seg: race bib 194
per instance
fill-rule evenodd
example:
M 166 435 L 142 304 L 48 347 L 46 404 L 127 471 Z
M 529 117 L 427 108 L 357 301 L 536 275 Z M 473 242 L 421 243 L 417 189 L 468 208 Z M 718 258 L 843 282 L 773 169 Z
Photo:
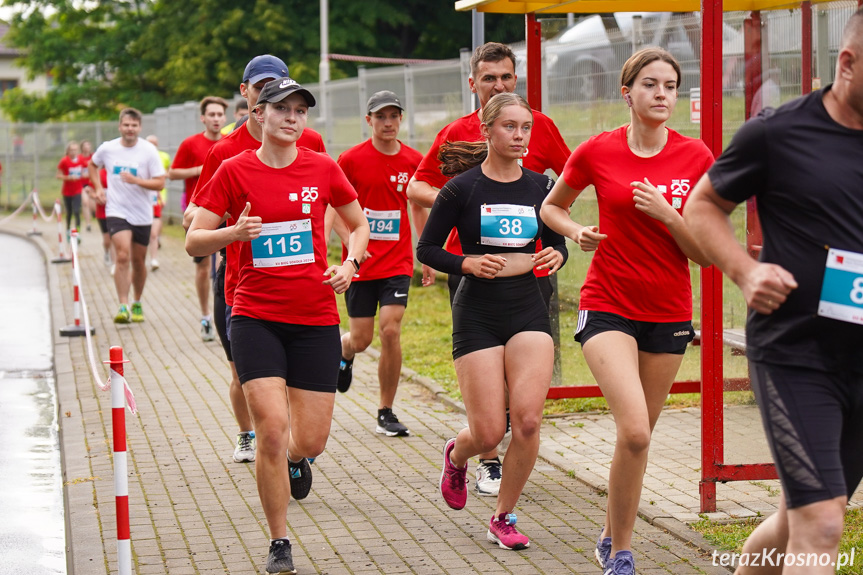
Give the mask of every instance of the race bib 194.
M 480 218 L 481 244 L 486 245 L 504 247 L 524 247 L 534 239 L 539 229 L 534 207 L 529 206 L 506 204 L 485 204 L 480 207 Z
M 261 236 L 251 241 L 252 254 L 254 267 L 276 267 L 311 263 L 315 261 L 313 246 L 311 219 L 284 222 L 266 223 L 262 225 Z
M 852 323 L 863 324 L 863 254 L 830 248 L 828 252 L 827 261 L 817 315 Z
M 400 210 L 379 211 L 366 208 L 364 211 L 370 226 L 370 240 L 398 241 L 400 234 Z

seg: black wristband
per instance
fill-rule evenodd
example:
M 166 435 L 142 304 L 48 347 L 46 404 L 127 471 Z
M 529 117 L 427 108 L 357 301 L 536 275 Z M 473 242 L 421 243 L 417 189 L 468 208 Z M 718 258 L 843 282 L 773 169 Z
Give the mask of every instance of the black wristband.
M 345 260 L 345 262 L 350 261 L 354 266 L 357 272 L 359 271 L 360 267 L 360 265 L 356 258 L 350 257 Z

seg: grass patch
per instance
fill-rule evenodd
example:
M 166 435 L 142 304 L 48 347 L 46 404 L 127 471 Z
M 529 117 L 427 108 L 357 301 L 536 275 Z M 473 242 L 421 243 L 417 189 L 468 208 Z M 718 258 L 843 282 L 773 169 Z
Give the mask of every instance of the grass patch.
M 700 533 L 713 545 L 719 550 L 734 552 L 741 552 L 744 542 L 758 524 L 759 520 L 749 519 L 744 521 L 724 524 L 711 521 L 707 519 L 701 519 L 690 526 Z M 838 575 L 855 575 L 863 574 L 863 508 L 846 511 L 844 532 L 840 545 L 840 553 L 850 554 L 853 549 L 855 565 L 845 566 L 837 570 Z

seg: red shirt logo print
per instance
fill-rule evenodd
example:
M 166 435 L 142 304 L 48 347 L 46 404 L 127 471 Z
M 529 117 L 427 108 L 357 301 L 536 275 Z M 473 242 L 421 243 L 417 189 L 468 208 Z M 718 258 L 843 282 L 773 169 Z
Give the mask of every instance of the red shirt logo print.
M 690 180 L 688 179 L 673 179 L 671 185 L 672 195 L 679 196 L 686 196 L 691 189 Z

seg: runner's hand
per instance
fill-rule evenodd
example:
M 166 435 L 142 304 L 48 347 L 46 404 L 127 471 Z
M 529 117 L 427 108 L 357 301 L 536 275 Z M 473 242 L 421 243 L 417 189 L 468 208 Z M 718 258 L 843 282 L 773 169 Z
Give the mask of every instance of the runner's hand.
M 258 216 L 249 216 L 251 205 L 248 201 L 243 211 L 239 216 L 234 226 L 235 241 L 249 241 L 259 237 L 262 229 L 262 219 Z
M 550 274 L 555 273 L 563 264 L 563 255 L 552 247 L 546 247 L 538 253 L 533 254 L 532 257 L 535 268 L 541 270 L 548 269 Z
M 487 279 L 494 279 L 505 266 L 507 260 L 501 256 L 486 254 L 480 257 L 467 257 L 463 262 L 462 269 L 465 274 L 471 274 L 477 277 Z
M 600 241 L 607 238 L 607 235 L 599 233 L 597 226 L 583 226 L 577 233 L 575 238 L 573 238 L 583 252 L 589 252 L 594 251 L 598 248 Z
M 132 172 L 124 171 L 120 173 L 120 177 L 123 182 L 129 184 L 138 184 L 141 180 L 137 177 L 130 173 Z
M 759 262 L 746 273 L 739 284 L 748 306 L 760 314 L 769 315 L 779 308 L 781 304 L 785 302 L 789 293 L 799 286 L 792 274 L 779 265 Z
M 431 286 L 435 283 L 436 271 L 432 268 L 424 264 L 422 266 L 422 286 L 425 287 Z
M 630 184 L 633 188 L 633 198 L 636 209 L 665 224 L 667 224 L 678 213 L 659 191 L 656 187 L 651 184 L 649 180 L 645 177 L 644 182 L 634 181 Z
M 349 288 L 356 270 L 353 263 L 349 261 L 345 261 L 342 265 L 332 265 L 325 271 L 323 275 L 328 278 L 321 283 L 331 286 L 336 294 L 342 294 Z

